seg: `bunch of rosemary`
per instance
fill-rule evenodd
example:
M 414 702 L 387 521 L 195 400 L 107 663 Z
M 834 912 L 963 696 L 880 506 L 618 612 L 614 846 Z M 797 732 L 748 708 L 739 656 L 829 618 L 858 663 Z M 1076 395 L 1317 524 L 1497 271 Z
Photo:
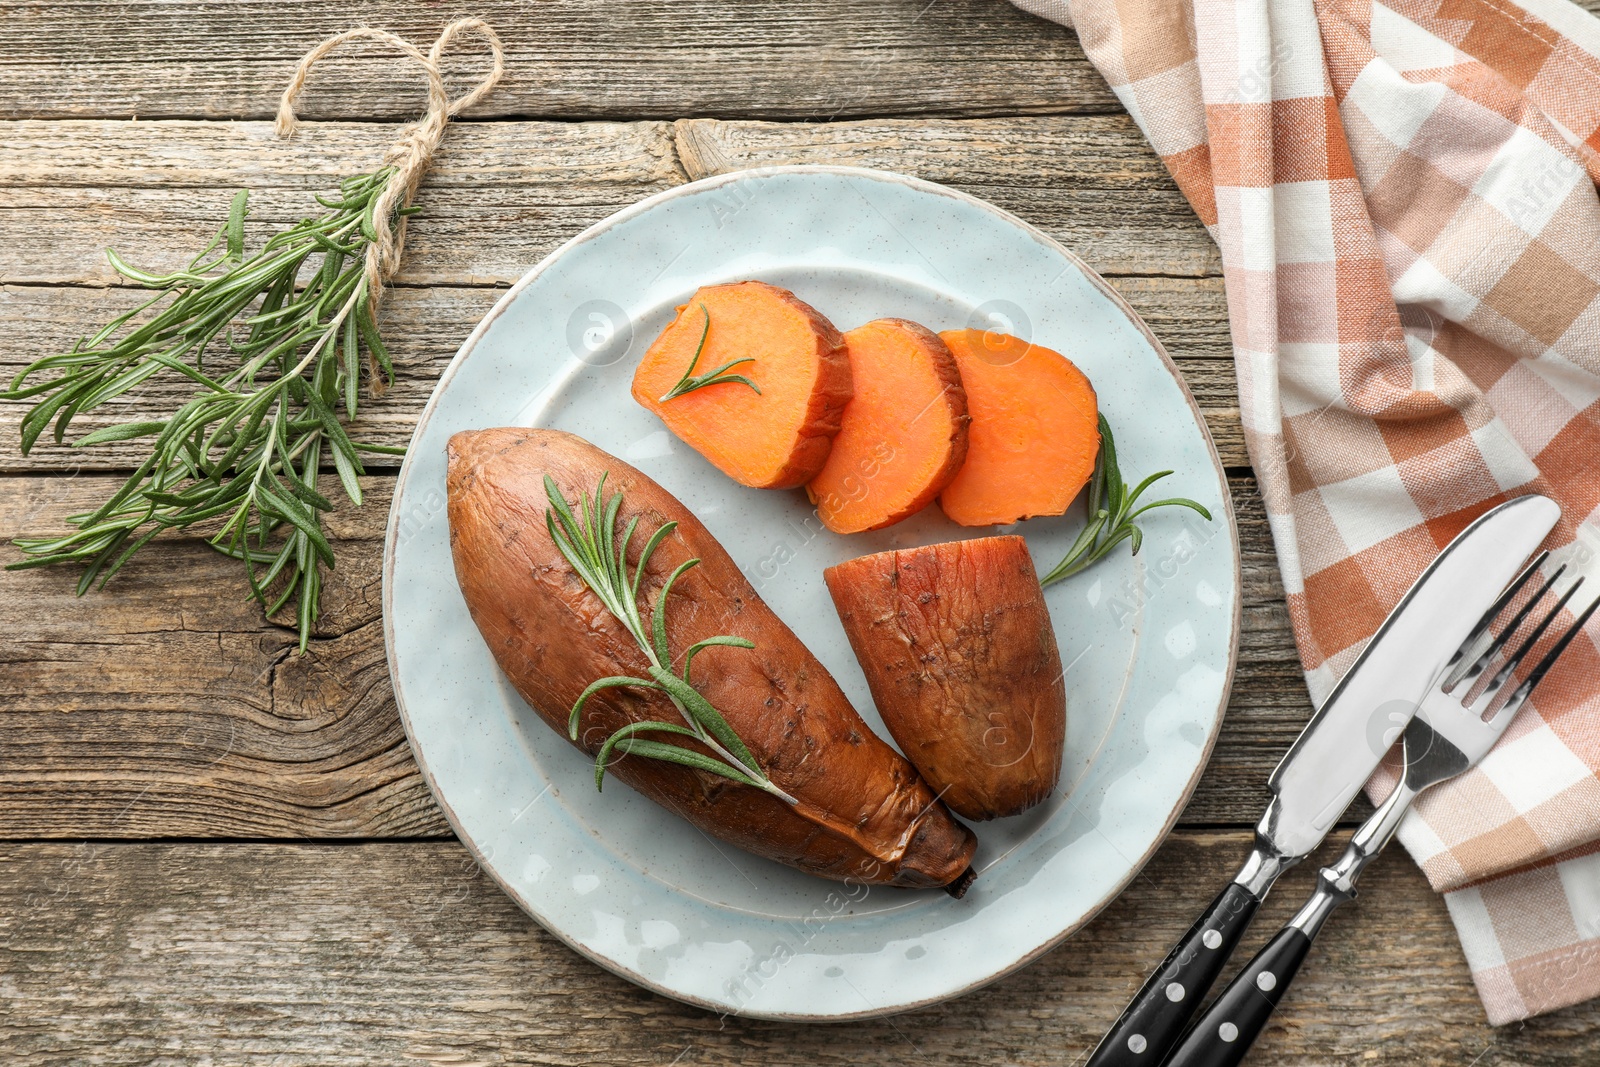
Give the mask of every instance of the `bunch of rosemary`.
M 344 180 L 336 197 L 316 199 L 327 211 L 274 235 L 253 255 L 246 252 L 247 191 L 236 194 L 225 225 L 187 267 L 162 276 L 136 269 L 112 251 L 107 254 L 118 274 L 156 294 L 65 352 L 40 359 L 23 370 L 0 396 L 11 401 L 38 398 L 21 422 L 22 451 L 28 453 L 49 426 L 60 445 L 76 417 L 114 403 L 159 376 L 188 378 L 194 394 L 167 417 L 104 426 L 71 442 L 78 449 L 149 438 L 149 452 L 123 484 L 95 511 L 70 517 L 71 531 L 57 537 L 18 539 L 26 558 L 7 569 L 75 562 L 86 565 L 77 593 L 105 585 L 136 552 L 164 530 L 204 529 L 213 548 L 244 563 L 251 595 L 272 615 L 293 601 L 304 652 L 318 611 L 324 569 L 335 565 L 321 517 L 335 506 L 317 486 L 322 463 L 329 458 L 348 499 L 360 505 L 361 452 L 403 454 L 404 450 L 353 441 L 339 419 L 356 417 L 364 351 L 375 390 L 393 377 L 391 361 L 376 328 L 364 262 L 368 246 L 393 219 L 375 219 L 375 206 L 395 171 L 386 167 Z

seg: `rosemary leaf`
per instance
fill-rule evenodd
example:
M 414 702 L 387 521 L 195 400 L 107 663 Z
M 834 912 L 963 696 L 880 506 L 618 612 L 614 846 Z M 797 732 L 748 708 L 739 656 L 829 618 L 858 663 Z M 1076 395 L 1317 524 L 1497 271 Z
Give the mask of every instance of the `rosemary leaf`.
M 744 375 L 726 373 L 732 368 L 741 364 L 755 361 L 753 357 L 744 357 L 728 361 L 718 368 L 700 375 L 694 374 L 707 341 L 710 326 L 709 313 L 703 302 L 700 306 L 703 317 L 702 333 L 692 358 L 682 377 L 669 391 L 660 398 L 660 402 L 666 402 L 705 386 L 728 383 L 742 383 L 759 395 L 762 391 L 754 382 Z
M 616 747 L 639 733 L 650 732 L 664 732 L 693 737 L 695 733 L 686 727 L 666 722 L 644 721 L 629 724 L 616 730 L 604 743 L 596 758 L 595 779 L 597 790 L 603 790 L 603 776 Z M 674 753 L 690 751 L 674 746 L 670 746 Z M 719 769 L 714 773 L 724 773 Z
M 578 739 L 578 729 L 581 710 L 591 696 L 604 689 L 621 687 L 660 688 L 649 679 L 642 679 L 629 676 L 609 676 L 597 680 L 589 684 L 574 704 L 569 716 L 569 738 L 574 741 Z
M 720 775 L 743 784 L 765 789 L 763 782 L 721 760 L 676 745 L 629 737 L 618 746 L 624 755 L 637 755 L 682 765 Z M 597 785 L 601 775 L 597 771 Z

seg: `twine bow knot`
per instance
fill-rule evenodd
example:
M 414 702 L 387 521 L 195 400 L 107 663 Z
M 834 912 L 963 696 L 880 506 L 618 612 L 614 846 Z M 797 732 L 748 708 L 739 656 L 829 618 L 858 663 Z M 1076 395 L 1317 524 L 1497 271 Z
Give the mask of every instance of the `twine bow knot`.
M 361 26 L 327 38 L 302 56 L 281 98 L 274 126 L 279 137 L 290 138 L 299 123 L 293 107 L 312 68 L 331 52 L 350 40 L 367 39 L 384 42 L 418 63 L 427 79 L 427 108 L 422 120 L 407 125 L 384 156 L 383 163 L 396 169 L 377 201 L 373 214 L 378 238 L 365 251 L 364 272 L 369 297 L 375 309 L 388 280 L 399 270 L 408 217 L 400 212 L 409 205 L 451 118 L 485 97 L 504 75 L 504 55 L 500 38 L 486 22 L 477 18 L 460 18 L 446 25 L 426 55 L 413 43 L 388 31 Z M 492 68 L 471 90 L 451 99 L 445 89 L 440 62 L 445 51 L 461 34 L 475 34 L 487 41 L 492 53 Z

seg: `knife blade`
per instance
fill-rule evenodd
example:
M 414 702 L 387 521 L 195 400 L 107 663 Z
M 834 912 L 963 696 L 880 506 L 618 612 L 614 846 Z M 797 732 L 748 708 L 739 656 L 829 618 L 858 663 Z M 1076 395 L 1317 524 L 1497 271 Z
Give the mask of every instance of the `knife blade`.
M 1546 496 L 1530 495 L 1511 500 L 1484 514 L 1455 538 L 1413 584 L 1318 710 L 1268 780 L 1273 795 L 1256 833 L 1281 857 L 1302 858 L 1318 846 L 1367 780 L 1414 713 L 1436 669 L 1462 644 L 1480 617 L 1559 521 L 1561 508 Z M 1357 725 L 1363 737 L 1352 736 Z
M 1254 847 L 1244 866 L 1150 976 L 1090 1056 L 1086 1067 L 1153 1067 L 1166 1059 L 1278 876 L 1315 850 L 1376 768 L 1392 742 L 1407 725 L 1436 670 L 1466 638 L 1483 613 L 1559 521 L 1560 507 L 1548 498 L 1531 494 L 1503 503 L 1480 516 L 1447 545 L 1400 600 L 1306 726 L 1268 780 L 1272 797 L 1256 830 Z

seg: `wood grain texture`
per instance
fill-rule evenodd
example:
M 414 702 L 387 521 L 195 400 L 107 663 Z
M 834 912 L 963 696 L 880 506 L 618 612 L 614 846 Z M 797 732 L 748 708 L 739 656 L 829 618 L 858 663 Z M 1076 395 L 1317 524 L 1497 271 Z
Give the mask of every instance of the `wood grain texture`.
M 337 1067 L 400 1064 L 733 1064 L 769 1067 L 1066 1065 L 1078 1061 L 1168 945 L 1186 928 L 1247 847 L 1245 833 L 1179 832 L 1170 838 L 1130 889 L 1070 941 L 1019 972 L 964 998 L 889 1019 L 823 1026 L 722 1018 L 640 989 L 580 958 L 519 911 L 455 842 L 331 845 L 33 844 L 0 846 L 0 965 L 7 1010 L 0 1014 L 0 1043 L 10 1059 L 39 1067 L 199 1063 L 314 1063 Z M 1499 1030 L 1487 1028 L 1445 909 L 1410 863 L 1395 855 L 1373 865 L 1360 900 L 1337 915 L 1248 1063 L 1573 1067 L 1600 1059 L 1600 1005 L 1591 1003 Z M 1290 913 L 1311 882 L 1304 871 L 1292 873 L 1266 905 L 1244 948 L 1252 952 Z
M 1159 160 L 1127 115 L 1109 115 L 978 120 L 868 121 L 817 124 L 702 120 L 680 120 L 674 124 L 679 160 L 690 178 L 759 166 L 783 164 L 828 164 L 876 167 L 910 174 L 970 192 L 1020 216 L 1069 246 L 1100 273 L 1215 274 L 1221 270 L 1218 250 Z
M 341 565 L 330 575 L 324 614 L 308 654 L 295 655 L 292 622 L 268 623 L 245 597 L 238 566 L 193 538 L 171 537 L 153 544 L 104 591 L 75 597 L 76 572 L 65 567 L 0 574 L 0 718 L 0 824 L 12 838 L 297 837 L 375 837 L 449 833 L 411 758 L 394 706 L 382 645 L 379 561 L 392 481 L 376 476 L 366 481 L 367 506 L 334 512 L 329 524 Z M 1240 477 L 1232 482 L 1244 553 L 1244 621 L 1239 672 L 1216 753 L 1183 819 L 1187 825 L 1250 824 L 1260 815 L 1267 775 L 1309 713 L 1264 518 L 1253 481 Z M 104 498 L 114 482 L 102 474 L 0 479 L 0 539 L 56 531 L 66 516 Z
M 328 525 L 339 554 L 312 649 L 300 657 L 291 617 L 275 626 L 247 596 L 239 566 L 190 537 L 154 544 L 107 589 L 79 600 L 69 568 L 0 573 L 0 624 L 8 638 L 0 647 L 0 821 L 9 837 L 292 836 L 384 836 L 447 832 L 445 824 L 417 770 L 393 703 L 381 633 L 380 556 L 391 478 L 368 479 L 369 507 L 335 513 Z M 0 481 L 0 536 L 58 528 L 63 518 L 104 497 L 113 483 L 104 477 L 59 477 Z
M 304 122 L 291 141 L 283 141 L 267 122 L 18 122 L 0 124 L 7 153 L 0 165 L 0 281 L 36 285 L 109 285 L 121 281 L 105 260 L 108 244 L 141 266 L 165 270 L 183 265 L 224 221 L 234 192 L 245 187 L 253 193 L 247 236 L 255 240 L 318 210 L 312 194 L 331 192 L 343 176 L 374 169 L 400 129 L 392 123 Z M 684 181 L 667 123 L 463 123 L 450 127 L 416 201 L 424 212 L 409 226 L 402 285 L 509 285 L 567 238 L 623 207 Z
M 446 20 L 470 12 L 493 24 L 507 48 L 507 76 L 493 95 L 470 112 L 473 118 L 745 116 L 802 119 L 879 114 L 998 114 L 1116 108 L 1115 98 L 1085 59 L 1074 33 L 992 0 L 797 0 L 777 5 L 759 0 L 484 0 L 464 8 L 390 0 L 369 0 L 357 10 L 332 0 L 216 2 L 212 0 L 56 0 L 13 7 L 0 43 L 0 117 L 180 117 L 229 119 L 270 117 L 295 63 L 312 44 L 359 21 L 393 30 L 427 48 Z M 375 45 L 356 44 L 329 58 L 312 79 L 301 112 L 314 118 L 411 119 L 424 102 L 418 73 Z M 482 68 L 467 49 L 445 67 L 460 85 Z

